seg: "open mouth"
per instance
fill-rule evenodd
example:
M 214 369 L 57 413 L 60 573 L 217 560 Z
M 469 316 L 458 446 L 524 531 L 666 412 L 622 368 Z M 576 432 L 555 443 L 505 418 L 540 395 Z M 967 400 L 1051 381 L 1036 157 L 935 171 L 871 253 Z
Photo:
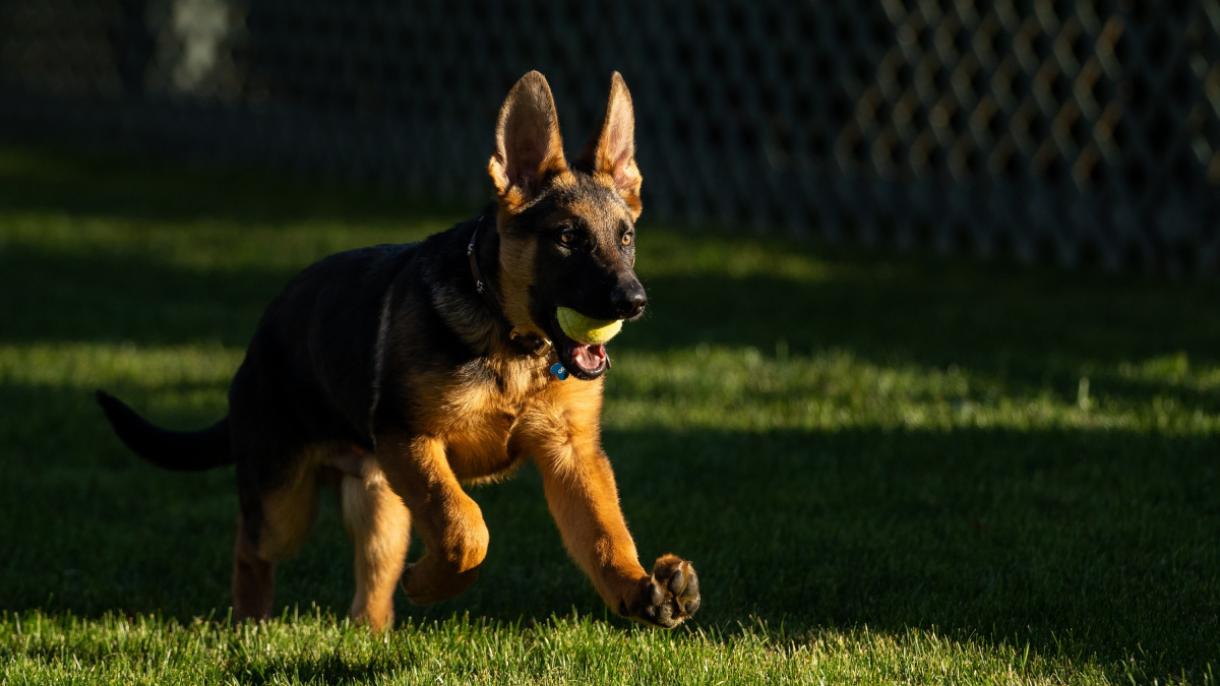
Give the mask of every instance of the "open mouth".
M 557 322 L 552 322 L 552 337 L 559 359 L 571 374 L 582 380 L 593 380 L 604 374 L 610 366 L 610 360 L 605 344 L 585 344 L 573 340 L 563 333 Z

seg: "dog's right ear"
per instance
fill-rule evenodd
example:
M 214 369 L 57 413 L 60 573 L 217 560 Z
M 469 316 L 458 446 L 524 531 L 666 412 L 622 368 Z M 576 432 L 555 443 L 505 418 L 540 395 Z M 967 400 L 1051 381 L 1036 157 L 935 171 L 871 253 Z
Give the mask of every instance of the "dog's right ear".
M 634 220 L 638 220 L 642 208 L 640 196 L 642 177 L 635 159 L 635 119 L 631 95 L 621 74 L 616 71 L 612 73 L 610 90 L 604 121 L 600 132 L 592 141 L 577 163 L 576 167 L 608 180 L 609 185 L 615 189 L 627 204 Z
M 489 162 L 488 169 L 502 206 L 511 212 L 519 209 L 538 192 L 547 178 L 567 169 L 554 99 L 545 77 L 537 71 L 530 71 L 513 86 L 500 110 L 496 130 L 496 149 Z

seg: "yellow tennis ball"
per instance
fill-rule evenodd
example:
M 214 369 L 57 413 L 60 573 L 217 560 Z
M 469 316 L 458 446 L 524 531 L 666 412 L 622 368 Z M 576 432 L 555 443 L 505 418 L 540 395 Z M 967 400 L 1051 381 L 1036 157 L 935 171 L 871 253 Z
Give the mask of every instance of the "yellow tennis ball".
M 557 307 L 557 314 L 558 323 L 565 334 L 577 342 L 593 345 L 606 343 L 619 333 L 623 324 L 622 320 L 599 320 L 588 317 L 570 308 L 564 307 Z

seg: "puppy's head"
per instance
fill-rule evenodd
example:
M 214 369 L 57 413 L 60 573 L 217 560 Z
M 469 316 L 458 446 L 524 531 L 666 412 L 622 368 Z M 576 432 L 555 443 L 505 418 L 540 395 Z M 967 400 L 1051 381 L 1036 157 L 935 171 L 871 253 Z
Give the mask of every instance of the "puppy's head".
M 630 93 L 618 72 L 613 73 L 603 126 L 575 163 L 569 164 L 565 156 L 554 101 L 547 80 L 535 70 L 522 77 L 510 91 L 500 111 L 496 131 L 496 148 L 488 167 L 499 201 L 497 228 L 500 238 L 501 295 L 506 315 L 515 327 L 541 334 L 553 342 L 563 364 L 580 379 L 596 379 L 609 365 L 603 345 L 583 345 L 567 337 L 557 323 L 556 308 L 566 306 L 597 320 L 634 319 L 642 315 L 646 302 L 645 292 L 635 273 L 635 222 L 641 211 L 640 193 L 642 178 L 635 160 L 634 115 Z

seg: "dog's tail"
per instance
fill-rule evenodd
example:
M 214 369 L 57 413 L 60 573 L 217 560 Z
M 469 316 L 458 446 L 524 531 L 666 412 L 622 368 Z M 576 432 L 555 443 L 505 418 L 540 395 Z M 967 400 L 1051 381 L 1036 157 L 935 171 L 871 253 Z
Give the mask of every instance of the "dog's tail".
M 95 396 L 115 432 L 125 445 L 143 459 L 161 468 L 177 471 L 200 471 L 233 463 L 234 459 L 230 447 L 227 416 L 209 428 L 197 431 L 171 431 L 160 428 L 148 422 L 123 402 L 102 390 L 97 390 Z

